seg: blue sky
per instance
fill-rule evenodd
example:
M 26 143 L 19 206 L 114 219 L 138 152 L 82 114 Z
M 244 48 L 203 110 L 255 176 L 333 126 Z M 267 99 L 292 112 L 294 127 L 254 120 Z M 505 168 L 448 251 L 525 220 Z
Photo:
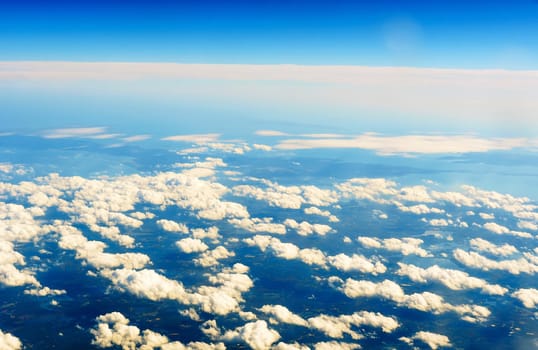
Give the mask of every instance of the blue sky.
M 144 61 L 160 62 L 245 63 L 344 64 L 348 65 L 478 68 L 536 69 L 538 65 L 538 2 L 530 0 L 504 1 L 318 1 L 105 1 L 21 1 L 2 2 L 0 6 L 0 60 Z

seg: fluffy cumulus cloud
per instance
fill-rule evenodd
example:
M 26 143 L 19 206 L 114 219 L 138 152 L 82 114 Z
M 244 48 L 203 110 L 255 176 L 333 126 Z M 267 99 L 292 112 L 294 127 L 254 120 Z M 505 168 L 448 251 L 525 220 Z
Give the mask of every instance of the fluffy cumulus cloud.
M 213 344 L 197 342 L 193 342 L 186 345 L 178 341 L 170 341 L 166 336 L 147 329 L 142 331 L 136 326 L 130 325 L 130 321 L 122 314 L 118 312 L 112 312 L 96 317 L 97 324 L 95 328 L 91 329 L 91 333 L 93 336 L 92 344 L 98 347 L 103 348 L 118 347 L 124 350 L 140 349 L 141 350 L 188 350 L 205 349 L 224 350 L 225 346 L 221 343 Z
M 185 238 L 175 243 L 177 246 L 182 252 L 187 253 L 197 253 L 206 251 L 209 247 L 199 239 L 187 238 Z
M 375 259 L 368 259 L 362 255 L 354 254 L 350 256 L 343 253 L 338 254 L 330 257 L 320 250 L 315 248 L 306 248 L 302 249 L 292 243 L 286 243 L 274 237 L 259 235 L 242 240 L 249 246 L 256 246 L 263 252 L 267 251 L 271 252 L 274 256 L 287 260 L 299 260 L 309 265 L 316 265 L 324 268 L 331 266 L 342 271 L 358 271 L 364 273 L 369 273 L 375 275 L 385 273 L 387 269 L 385 265 Z
M 272 218 L 244 218 L 242 219 L 230 219 L 229 223 L 235 226 L 235 227 L 243 229 L 249 232 L 256 233 L 264 232 L 268 233 L 277 234 L 286 234 L 286 225 L 278 223 L 274 223 Z
M 251 197 L 266 202 L 271 206 L 293 209 L 299 209 L 303 204 L 307 204 L 315 206 L 325 206 L 338 202 L 338 195 L 333 190 L 321 189 L 313 185 L 305 186 L 284 186 L 277 183 L 266 180 L 261 180 L 260 182 L 266 187 L 257 187 L 253 185 L 239 185 L 234 187 L 233 191 L 236 196 L 240 196 Z
M 333 229 L 329 226 L 324 224 L 312 224 L 306 221 L 298 222 L 293 219 L 286 219 L 284 222 L 285 225 L 296 230 L 297 234 L 303 236 L 307 236 L 313 234 L 321 235 L 321 236 L 325 235 Z
M 1 330 L 0 331 L 0 349 L 7 350 L 18 350 L 22 349 L 22 344 L 20 340 L 16 337 L 9 333 L 6 333 Z
M 215 275 L 210 275 L 208 279 L 211 285 L 202 285 L 193 290 L 186 289 L 181 282 L 167 278 L 167 277 L 149 269 L 137 270 L 125 269 L 105 270 L 101 272 L 102 276 L 110 280 L 114 287 L 121 291 L 127 291 L 137 296 L 155 301 L 164 300 L 174 300 L 185 305 L 199 305 L 204 312 L 222 315 L 240 311 L 239 303 L 243 301 L 242 294 L 247 291 L 253 286 L 253 282 L 247 275 L 248 267 L 241 264 L 235 264 L 232 269 L 224 269 Z
M 449 338 L 447 336 L 440 334 L 424 331 L 420 331 L 409 337 L 401 337 L 400 340 L 409 344 L 413 345 L 416 340 L 418 340 L 424 343 L 434 350 L 440 347 L 451 347 L 452 345 Z
M 512 245 L 508 244 L 496 245 L 484 239 L 480 238 L 474 238 L 469 241 L 471 247 L 476 250 L 489 253 L 493 255 L 500 256 L 509 256 L 519 252 L 516 247 Z
M 349 278 L 344 281 L 337 277 L 332 277 L 328 280 L 334 287 L 341 291 L 350 298 L 371 297 L 377 297 L 392 301 L 401 306 L 435 314 L 440 314 L 448 312 L 454 312 L 460 315 L 462 319 L 471 322 L 476 322 L 483 321 L 488 318 L 491 313 L 487 308 L 476 305 L 453 305 L 447 302 L 440 296 L 436 294 L 428 292 L 405 294 L 404 290 L 395 282 L 387 280 L 378 283 L 365 280 L 356 280 Z
M 171 232 L 187 233 L 189 232 L 187 226 L 184 224 L 175 222 L 175 221 L 165 219 L 161 219 L 156 222 L 159 227 L 166 231 Z
M 520 300 L 526 308 L 536 308 L 538 305 L 538 289 L 530 288 L 522 288 L 517 290 L 511 295 L 514 297 Z
M 302 326 L 307 326 L 308 322 L 301 317 L 293 313 L 287 308 L 281 305 L 264 305 L 260 310 L 260 311 L 273 317 L 277 322 L 297 325 Z
M 298 315 L 293 313 L 283 305 L 265 305 L 259 310 L 271 316 L 271 320 L 275 323 L 285 323 L 305 327 L 319 331 L 329 337 L 340 339 L 346 334 L 357 340 L 363 338 L 363 336 L 351 328 L 356 327 L 361 327 L 366 326 L 379 328 L 384 332 L 389 333 L 395 330 L 399 325 L 398 321 L 394 318 L 385 316 L 379 313 L 364 311 L 356 312 L 350 315 L 346 315 L 332 316 L 323 314 L 309 318 L 306 320 Z
M 227 341 L 241 341 L 247 344 L 254 350 L 266 350 L 271 348 L 271 345 L 280 339 L 280 334 L 276 331 L 268 327 L 267 322 L 262 320 L 248 323 L 233 330 L 229 330 L 222 335 L 220 339 Z
M 490 232 L 492 232 L 496 234 L 506 234 L 527 238 L 532 238 L 532 236 L 530 233 L 518 231 L 511 230 L 506 227 L 493 222 L 488 222 L 483 225 L 484 228 Z
M 438 282 L 453 290 L 480 289 L 482 293 L 494 295 L 504 295 L 508 290 L 502 286 L 488 284 L 485 280 L 470 276 L 466 273 L 462 271 L 451 269 L 442 268 L 437 265 L 431 266 L 425 269 L 410 264 L 398 263 L 399 269 L 396 273 L 402 276 L 406 276 L 415 282 L 423 283 Z
M 536 256 L 527 254 L 527 255 L 518 259 L 497 260 L 493 260 L 475 252 L 467 252 L 459 248 L 453 251 L 454 258 L 463 265 L 485 271 L 496 270 L 506 271 L 507 272 L 516 275 L 523 273 L 530 274 L 535 274 L 538 270 L 538 265 L 533 261 Z
M 432 256 L 427 251 L 420 247 L 423 242 L 423 240 L 415 238 L 406 237 L 401 239 L 395 238 L 381 239 L 373 237 L 367 237 L 361 236 L 356 239 L 365 247 L 388 250 L 389 251 L 396 251 L 400 252 L 404 255 L 408 255 L 413 254 L 422 257 Z
M 385 273 L 387 269 L 385 265 L 379 261 L 371 260 L 363 256 L 364 255 L 352 254 L 351 256 L 341 253 L 334 256 L 329 256 L 328 261 L 330 265 L 340 270 L 345 271 L 358 271 L 364 273 L 370 273 L 375 275 Z

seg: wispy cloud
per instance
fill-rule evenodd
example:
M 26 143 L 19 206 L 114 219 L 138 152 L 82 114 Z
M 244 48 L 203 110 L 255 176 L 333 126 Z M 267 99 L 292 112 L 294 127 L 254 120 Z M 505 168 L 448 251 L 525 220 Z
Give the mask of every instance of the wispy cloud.
M 43 133 L 43 137 L 51 139 L 62 138 L 90 137 L 93 138 L 107 138 L 111 134 L 106 134 L 107 127 L 85 127 L 83 128 L 64 128 L 48 130 Z
M 353 148 L 371 150 L 383 155 L 400 154 L 425 154 L 485 152 L 497 150 L 508 150 L 516 148 L 533 147 L 534 141 L 522 138 L 485 138 L 469 135 L 420 135 L 386 136 L 376 134 L 367 133 L 354 137 L 340 137 L 290 138 L 281 140 L 274 148 L 285 150 L 315 149 L 318 148 Z
M 151 137 L 151 135 L 133 135 L 135 136 L 131 136 L 122 138 L 122 141 L 129 143 L 136 142 L 138 142 L 150 139 Z
M 189 142 L 193 143 L 202 144 L 210 142 L 214 142 L 218 140 L 221 134 L 215 133 L 209 133 L 207 134 L 197 134 L 179 135 L 171 136 L 162 138 L 161 140 L 168 141 Z
M 519 126 L 528 130 L 529 125 L 537 127 L 536 111 L 538 107 L 538 71 L 452 69 L 394 67 L 334 66 L 265 65 L 229 64 L 126 63 L 118 62 L 0 62 L 0 80 L 39 80 L 43 81 L 58 80 L 135 80 L 139 79 L 204 80 L 204 84 L 194 88 L 185 89 L 180 86 L 171 89 L 170 93 L 209 98 L 219 97 L 227 100 L 287 106 L 297 105 L 314 109 L 320 106 L 363 112 L 355 118 L 364 118 L 364 113 L 388 114 L 438 123 L 452 123 L 477 126 L 499 125 L 512 128 Z M 210 85 L 216 80 L 231 82 L 224 88 L 220 85 Z M 256 84 L 231 84 L 235 81 L 252 81 Z M 263 84 L 268 81 L 277 81 L 283 84 Z M 407 121 L 400 119 L 399 125 Z

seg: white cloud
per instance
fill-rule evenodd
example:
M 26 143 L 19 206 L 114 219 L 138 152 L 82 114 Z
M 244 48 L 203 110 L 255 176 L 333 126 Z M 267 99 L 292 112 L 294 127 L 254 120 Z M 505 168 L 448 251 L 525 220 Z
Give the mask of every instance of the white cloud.
M 174 221 L 165 219 L 161 219 L 157 221 L 156 220 L 157 225 L 164 230 L 169 232 L 173 232 L 188 233 L 189 231 L 186 225 L 182 223 L 178 223 Z
M 439 334 L 425 331 L 420 331 L 416 333 L 411 337 L 401 337 L 400 340 L 405 342 L 411 345 L 414 343 L 414 340 L 419 340 L 428 345 L 432 349 L 434 350 L 440 347 L 451 347 L 452 345 L 448 337 L 444 335 Z
M 377 283 L 365 280 L 356 280 L 349 278 L 345 281 L 333 276 L 329 281 L 334 287 L 341 291 L 350 298 L 369 297 L 379 297 L 396 302 L 399 305 L 405 307 L 435 314 L 439 314 L 449 312 L 454 312 L 460 315 L 462 319 L 471 322 L 478 322 L 483 321 L 488 318 L 491 312 L 487 308 L 476 305 L 453 305 L 446 302 L 441 296 L 429 292 L 415 293 L 407 295 L 399 285 L 392 281 L 387 280 Z
M 355 254 L 351 256 L 341 253 L 334 256 L 329 256 L 327 259 L 330 264 L 334 267 L 340 270 L 345 271 L 358 271 L 364 273 L 370 273 L 375 275 L 384 273 L 387 269 L 385 265 L 378 261 L 369 260 L 369 259 L 361 255 Z
M 43 137 L 52 139 L 59 138 L 64 138 L 87 137 L 95 137 L 96 135 L 106 133 L 107 128 L 103 127 L 86 127 L 82 128 L 66 128 L 49 130 L 43 133 Z
M 299 209 L 304 204 L 308 204 L 316 206 L 325 206 L 338 202 L 338 195 L 333 191 L 319 188 L 315 186 L 285 186 L 266 180 L 260 180 L 266 187 L 262 188 L 251 185 L 238 185 L 233 188 L 234 195 L 254 198 L 258 200 L 266 201 L 269 205 L 283 208 L 294 209 Z
M 272 344 L 276 342 L 280 338 L 280 334 L 276 331 L 268 327 L 266 322 L 262 320 L 248 323 L 243 326 L 239 327 L 234 330 L 227 331 L 220 339 L 227 341 L 240 340 L 246 343 L 254 350 L 265 350 L 270 349 Z
M 215 266 L 219 264 L 219 260 L 226 259 L 235 256 L 235 253 L 232 251 L 230 251 L 223 246 L 218 246 L 212 250 L 208 250 L 204 252 L 196 259 L 193 260 L 198 264 L 204 267 Z
M 482 219 L 487 220 L 491 220 L 495 219 L 495 215 L 490 213 L 480 213 L 478 214 Z
M 327 342 L 319 342 L 314 345 L 314 349 L 317 350 L 351 350 L 360 349 L 361 347 L 359 344 L 349 343 L 334 341 L 329 341 Z
M 503 138 L 489 139 L 466 135 L 419 135 L 385 136 L 367 133 L 351 138 L 331 138 L 309 139 L 286 139 L 281 141 L 274 147 L 278 149 L 291 150 L 326 148 L 354 148 L 372 150 L 381 155 L 408 154 L 440 154 L 482 152 L 486 152 L 496 150 L 510 150 L 514 148 L 525 147 L 531 147 L 532 143 L 526 139 L 516 138 Z
M 304 213 L 310 215 L 318 215 L 326 217 L 328 217 L 330 222 L 338 222 L 340 221 L 336 216 L 331 214 L 328 210 L 321 210 L 320 208 L 314 207 L 309 207 L 304 209 Z
M 241 219 L 231 219 L 227 221 L 236 227 L 243 229 L 249 232 L 255 233 L 264 232 L 275 234 L 286 234 L 286 227 L 284 224 L 276 223 L 272 222 L 272 218 L 245 218 Z
M 287 308 L 281 305 L 264 305 L 260 310 L 260 311 L 273 317 L 277 321 L 281 323 L 292 324 L 306 327 L 309 323 L 301 317 L 293 313 Z
M 495 261 L 485 257 L 475 252 L 467 252 L 459 248 L 453 251 L 453 255 L 456 260 L 466 266 L 480 269 L 484 271 L 495 270 L 500 270 L 508 272 L 515 275 L 519 275 L 521 273 L 533 274 L 538 272 L 538 265 L 526 258 Z
M 430 219 L 429 222 L 430 225 L 433 226 L 448 226 L 450 223 L 450 221 L 445 219 Z
M 0 349 L 7 350 L 21 350 L 22 348 L 22 344 L 20 340 L 16 337 L 9 333 L 6 333 L 1 330 L 0 331 Z
M 0 163 L 0 172 L 6 173 L 10 173 L 13 169 L 13 165 L 8 163 Z
M 470 276 L 466 273 L 462 271 L 451 269 L 442 268 L 437 265 L 431 266 L 425 269 L 410 264 L 398 263 L 399 269 L 396 274 L 409 277 L 413 282 L 428 283 L 434 281 L 438 282 L 453 290 L 477 289 L 481 289 L 482 293 L 494 295 L 504 295 L 508 290 L 502 286 L 488 284 L 485 280 Z
M 250 246 L 257 246 L 263 253 L 268 249 L 275 256 L 287 260 L 300 260 L 309 265 L 316 265 L 325 268 L 328 260 L 325 254 L 321 251 L 315 248 L 311 248 L 301 249 L 293 243 L 284 243 L 278 239 L 273 237 L 261 235 L 255 235 L 254 237 L 243 239 L 243 242 Z
M 253 144 L 252 147 L 257 150 L 260 150 L 268 152 L 272 150 L 272 147 L 268 145 L 260 144 Z
M 310 350 L 310 348 L 308 346 L 299 344 L 297 343 L 288 343 L 280 342 L 278 343 L 272 347 L 272 350 Z
M 538 231 L 538 226 L 536 223 L 529 221 L 518 221 L 517 226 L 521 229 L 525 229 L 534 231 Z
M 534 111 L 538 110 L 537 102 L 529 92 L 538 90 L 537 71 L 479 70 L 395 67 L 274 65 L 208 64 L 98 62 L 88 62 L 21 61 L 17 62 L 0 62 L 0 79 L 14 80 L 29 79 L 40 81 L 101 79 L 107 81 L 131 79 L 201 79 L 205 81 L 296 81 L 308 83 L 298 90 L 298 84 L 275 84 L 271 86 L 255 84 L 231 84 L 225 89 L 219 88 L 216 94 L 212 85 L 195 88 L 191 84 L 184 88 L 177 86 L 177 91 L 193 98 L 206 97 L 210 94 L 233 101 L 257 101 L 265 104 L 298 106 L 310 105 L 359 111 L 372 111 L 379 115 L 414 115 L 420 120 L 433 117 L 449 119 L 455 123 L 485 122 L 512 123 L 516 125 L 534 125 Z
M 299 235 L 303 236 L 307 236 L 315 233 L 318 235 L 323 236 L 330 232 L 333 229 L 329 226 L 324 224 L 311 224 L 307 221 L 303 221 L 299 223 L 293 219 L 286 219 L 284 222 L 285 225 L 296 230 Z
M 512 295 L 512 296 L 520 300 L 526 308 L 534 308 L 538 306 L 538 289 L 530 288 L 522 288 L 515 291 Z
M 124 350 L 132 350 L 136 349 L 143 350 L 213 350 L 224 350 L 225 346 L 221 343 L 213 344 L 198 342 L 192 342 L 186 345 L 178 341 L 171 342 L 166 336 L 147 329 L 142 331 L 136 326 L 130 325 L 130 321 L 122 314 L 118 312 L 112 312 L 97 317 L 97 326 L 90 331 L 93 336 L 92 344 L 101 348 L 107 348 L 115 346 L 119 346 Z
M 280 136 L 286 136 L 289 134 L 280 131 L 272 130 L 259 130 L 255 132 L 256 135 L 263 136 L 273 137 Z
M 123 136 L 122 141 L 129 143 L 136 142 L 138 142 L 150 139 L 152 137 L 149 135 L 134 135 L 132 136 L 124 137 Z
M 395 238 L 381 239 L 374 237 L 369 237 L 359 236 L 357 239 L 363 246 L 368 248 L 383 249 L 390 251 L 396 251 L 401 252 L 405 256 L 412 254 L 417 255 L 421 257 L 427 257 L 432 255 L 419 246 L 423 243 L 423 240 L 415 238 L 407 237 L 400 239 Z
M 220 134 L 216 133 L 209 133 L 207 134 L 196 134 L 180 135 L 170 136 L 162 138 L 162 140 L 169 141 L 173 141 L 186 142 L 198 144 L 203 144 L 216 141 L 220 138 Z
M 198 253 L 206 251 L 209 247 L 199 239 L 187 238 L 181 240 L 176 242 L 177 247 L 183 252 L 186 253 Z
M 491 232 L 498 234 L 507 234 L 525 238 L 531 238 L 534 237 L 530 234 L 526 232 L 515 231 L 511 230 L 506 227 L 493 222 L 488 222 L 483 225 L 484 228 Z
M 479 251 L 487 252 L 494 255 L 501 256 L 509 256 L 518 252 L 517 248 L 510 244 L 496 245 L 488 241 L 481 238 L 474 238 L 469 241 L 472 248 Z

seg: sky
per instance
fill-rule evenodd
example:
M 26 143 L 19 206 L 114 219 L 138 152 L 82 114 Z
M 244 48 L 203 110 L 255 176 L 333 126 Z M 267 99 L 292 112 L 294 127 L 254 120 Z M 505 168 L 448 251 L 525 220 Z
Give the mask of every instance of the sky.
M 206 63 L 275 64 L 400 66 L 450 68 L 481 68 L 536 69 L 538 65 L 538 2 L 531 0 L 499 1 L 307 1 L 303 0 L 283 1 L 105 1 L 22 1 L 4 1 L 0 6 L 0 59 L 5 60 L 131 61 Z
M 32 129 L 108 126 L 120 132 L 137 127 L 139 133 L 183 129 L 187 132 L 226 132 L 238 136 L 261 129 L 283 128 L 287 132 L 373 132 L 393 134 L 426 133 L 477 133 L 495 137 L 535 137 L 538 133 L 538 22 L 538 2 L 534 0 L 500 1 L 261 1 L 30 1 L 23 0 L 0 3 L 0 100 L 4 132 Z

